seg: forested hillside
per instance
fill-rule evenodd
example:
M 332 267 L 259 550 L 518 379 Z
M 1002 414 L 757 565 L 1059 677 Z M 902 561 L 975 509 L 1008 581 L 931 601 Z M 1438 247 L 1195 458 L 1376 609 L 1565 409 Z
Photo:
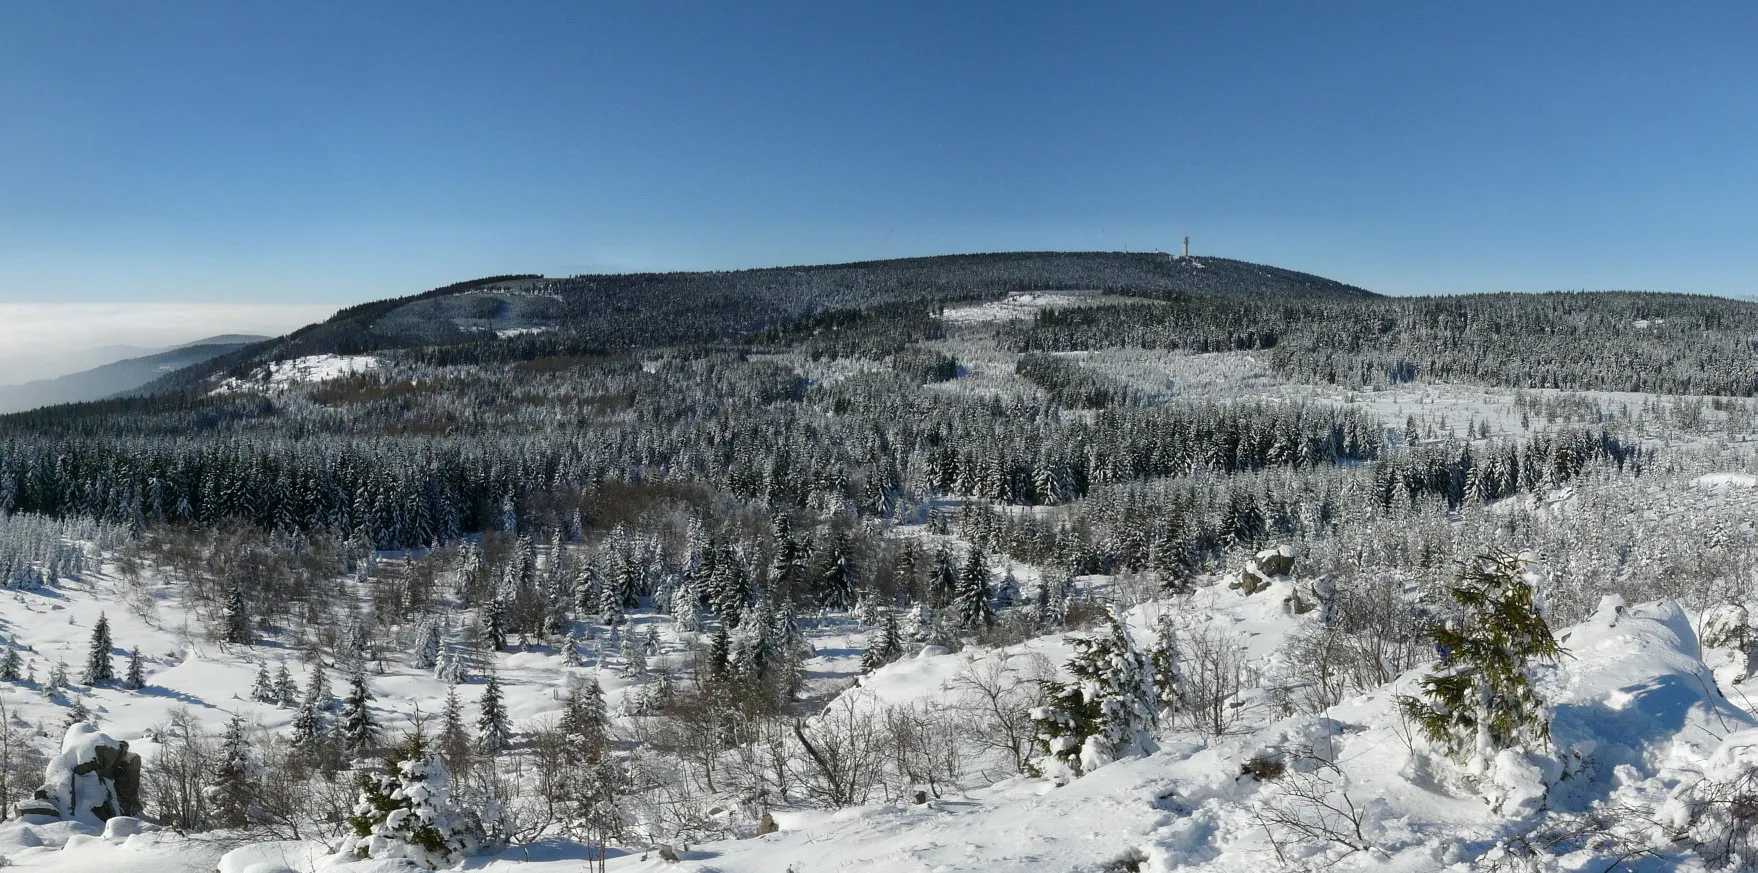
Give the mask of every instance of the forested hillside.
M 527 851 L 562 868 L 657 869 L 671 862 L 722 870 L 826 869 L 906 852 L 955 869 L 1032 869 L 1030 859 L 987 843 L 951 859 L 941 829 L 1037 821 L 1045 855 L 1076 869 L 1241 871 L 1278 863 L 1422 869 L 1504 848 L 1538 864 L 1643 857 L 1708 870 L 1751 826 L 1717 817 L 1716 797 L 1751 798 L 1726 750 L 1753 718 L 1733 690 L 1758 664 L 1754 534 L 1758 305 L 1706 297 L 1631 293 L 1389 298 L 1307 275 L 1215 258 L 1027 252 L 723 273 L 577 277 L 499 276 L 345 310 L 329 321 L 185 371 L 138 396 L 0 416 L 0 705 L 0 793 L 27 794 L 69 723 L 90 723 L 144 756 L 143 815 L 168 828 L 113 841 L 170 854 L 244 845 L 221 868 L 244 870 L 260 850 L 300 871 L 372 857 L 511 866 Z M 86 851 L 101 822 L 55 831 L 37 809 L 29 860 Z M 1605 699 L 1641 709 L 1644 681 L 1678 690 L 1680 717 L 1622 721 Z M 1482 733 L 1454 718 L 1484 688 L 1517 703 Z M 70 768 L 100 742 L 80 727 L 68 742 Z

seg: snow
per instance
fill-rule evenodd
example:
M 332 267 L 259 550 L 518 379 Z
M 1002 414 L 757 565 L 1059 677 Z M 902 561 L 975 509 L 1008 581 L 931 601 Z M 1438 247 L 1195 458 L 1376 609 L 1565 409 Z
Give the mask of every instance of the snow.
M 324 354 L 272 362 L 258 369 L 245 378 L 229 378 L 222 382 L 215 392 L 230 392 L 267 389 L 283 389 L 294 385 L 329 381 L 378 369 L 382 362 L 370 355 L 347 356 Z
M 1081 294 L 1036 292 L 1011 294 L 1001 300 L 972 305 L 947 308 L 943 317 L 947 322 L 974 323 L 1004 321 L 1029 318 L 1038 310 L 1091 304 L 1097 295 L 1091 294 Z

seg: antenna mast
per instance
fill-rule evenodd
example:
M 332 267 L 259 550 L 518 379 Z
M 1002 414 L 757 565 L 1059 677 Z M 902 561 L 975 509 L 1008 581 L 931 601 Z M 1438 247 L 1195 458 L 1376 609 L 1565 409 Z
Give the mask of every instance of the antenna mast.
M 1187 258 L 1190 256 L 1189 246 L 1190 242 L 1190 237 L 1186 234 L 1183 238 L 1183 256 Z

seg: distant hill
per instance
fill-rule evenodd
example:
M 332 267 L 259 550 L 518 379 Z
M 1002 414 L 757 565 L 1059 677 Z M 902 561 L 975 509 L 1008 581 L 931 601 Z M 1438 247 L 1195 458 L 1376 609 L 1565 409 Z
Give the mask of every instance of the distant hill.
M 266 361 L 320 354 L 353 354 L 421 346 L 463 346 L 505 339 L 508 355 L 575 353 L 686 343 L 739 341 L 762 331 L 823 312 L 916 302 L 939 303 L 992 299 L 1011 292 L 1088 290 L 1160 298 L 1186 294 L 1236 296 L 1254 299 L 1293 298 L 1353 299 L 1377 297 L 1365 289 L 1306 273 L 1223 258 L 1171 256 L 1163 253 L 1083 252 L 1017 252 L 924 257 L 825 265 L 764 268 L 732 271 L 615 274 L 551 278 L 528 274 L 498 276 L 458 283 L 419 294 L 358 305 L 280 339 L 234 351 L 154 385 L 147 390 L 187 387 L 226 371 L 237 374 Z
M 262 336 L 229 334 L 199 340 L 156 353 L 130 358 L 59 377 L 0 387 L 0 414 L 56 404 L 96 400 L 131 391 L 168 374 L 266 339 Z

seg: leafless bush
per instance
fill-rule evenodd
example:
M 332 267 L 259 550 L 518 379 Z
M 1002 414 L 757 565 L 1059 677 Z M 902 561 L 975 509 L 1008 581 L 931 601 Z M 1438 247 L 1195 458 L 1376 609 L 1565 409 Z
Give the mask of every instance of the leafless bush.
M 1032 750 L 1034 728 L 1028 713 L 1041 702 L 1042 693 L 1039 680 L 1054 676 L 1054 667 L 1040 654 L 1021 659 L 1010 659 L 998 655 L 984 659 L 968 658 L 948 683 L 947 690 L 952 695 L 951 706 L 963 719 L 965 736 L 976 750 L 999 755 L 1014 773 L 1024 773 Z
M 1249 669 L 1237 638 L 1212 628 L 1205 627 L 1178 635 L 1177 643 L 1182 684 L 1182 706 L 1178 714 L 1187 727 L 1218 738 L 1230 733 L 1241 719 L 1243 703 L 1242 695 L 1248 686 Z
M 824 805 L 837 808 L 865 803 L 883 778 L 886 752 L 881 720 L 875 718 L 870 705 L 854 696 L 843 696 L 812 719 L 794 721 L 793 731 L 802 752 L 800 784 L 806 797 Z
M 957 785 L 964 774 L 966 752 L 961 741 L 964 725 L 948 710 L 928 702 L 887 707 L 884 712 L 884 727 L 891 769 L 903 786 L 919 786 L 934 797 L 942 797 L 943 789 Z
M 1737 871 L 1758 871 L 1758 769 L 1749 769 L 1733 778 L 1723 780 L 1703 779 L 1682 792 L 1685 814 L 1683 825 L 1675 828 L 1674 839 L 1696 851 L 1710 869 Z
M 1385 854 L 1367 835 L 1368 809 L 1348 792 L 1343 772 L 1332 763 L 1309 755 L 1299 756 L 1269 791 L 1269 796 L 1253 805 L 1252 813 L 1259 826 L 1263 828 L 1280 863 L 1286 868 L 1308 863 L 1317 856 L 1323 867 L 1359 851 Z M 1327 856 L 1326 846 L 1343 848 L 1341 856 Z
M 170 712 L 169 720 L 155 729 L 158 751 L 152 757 L 144 775 L 144 793 L 153 805 L 154 819 L 169 827 L 186 832 L 205 830 L 209 824 L 210 812 L 207 788 L 218 760 L 214 744 L 187 708 L 179 707 Z

